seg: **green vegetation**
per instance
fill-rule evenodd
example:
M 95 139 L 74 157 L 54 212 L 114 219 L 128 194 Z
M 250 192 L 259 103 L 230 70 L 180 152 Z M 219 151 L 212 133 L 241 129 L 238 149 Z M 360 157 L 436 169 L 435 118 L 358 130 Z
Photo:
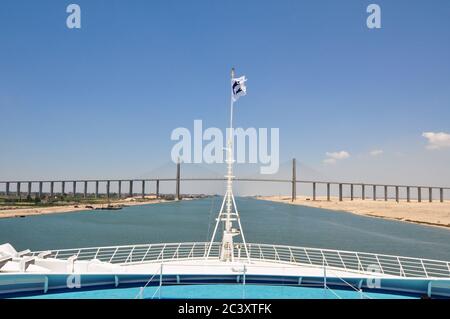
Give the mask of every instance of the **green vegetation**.
M 124 199 L 124 197 L 119 198 L 118 194 L 112 193 L 109 199 L 107 198 L 106 194 L 101 194 L 96 198 L 94 194 L 90 194 L 85 198 L 82 193 L 75 196 L 72 194 L 58 194 L 53 196 L 45 195 L 40 198 L 37 194 L 29 195 L 22 194 L 22 196 L 12 195 L 7 196 L 4 194 L 0 194 L 0 211 L 2 208 L 11 207 L 26 208 L 43 207 L 80 205 L 107 204 L 113 201 L 116 201 L 120 199 Z M 161 194 L 159 199 L 168 200 L 175 200 L 175 196 L 172 194 Z M 154 199 L 142 198 L 136 196 L 134 199 L 135 202 L 147 202 Z M 186 198 L 198 198 L 206 195 L 185 195 Z
M 24 197 L 12 196 L 7 197 L 5 196 L 0 196 L 0 209 L 7 206 L 22 207 L 47 207 L 56 206 L 71 205 L 94 204 L 106 204 L 110 201 L 119 199 L 116 197 L 112 197 L 108 200 L 105 195 L 98 198 L 93 197 L 95 196 L 90 196 L 86 198 L 82 196 L 76 196 L 64 194 L 65 195 L 56 195 L 52 197 L 48 196 L 43 196 L 41 199 L 37 196 L 28 196 Z

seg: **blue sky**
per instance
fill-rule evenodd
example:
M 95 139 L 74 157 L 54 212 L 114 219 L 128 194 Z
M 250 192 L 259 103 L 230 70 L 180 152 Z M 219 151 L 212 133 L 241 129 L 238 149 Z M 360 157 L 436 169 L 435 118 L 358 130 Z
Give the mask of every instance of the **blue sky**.
M 248 95 L 240 99 L 236 109 L 236 125 L 242 127 L 280 127 L 280 162 L 295 158 L 327 176 L 354 180 L 448 184 L 450 147 L 428 150 L 422 132 L 450 132 L 450 1 L 205 1 L 7 1 L 0 3 L 0 124 L 2 135 L 0 142 L 0 179 L 111 177 L 130 177 L 139 176 L 170 161 L 170 152 L 174 142 L 170 140 L 171 131 L 178 127 L 192 128 L 194 119 L 202 119 L 205 126 L 226 127 L 229 99 L 229 71 L 232 66 L 247 77 Z M 370 31 L 366 26 L 366 7 L 371 3 L 380 4 L 382 11 L 382 29 Z M 70 2 L 79 4 L 82 11 L 80 31 L 66 28 L 66 7 Z M 350 157 L 325 165 L 326 153 L 346 151 Z M 370 156 L 372 150 L 384 150 L 380 156 Z

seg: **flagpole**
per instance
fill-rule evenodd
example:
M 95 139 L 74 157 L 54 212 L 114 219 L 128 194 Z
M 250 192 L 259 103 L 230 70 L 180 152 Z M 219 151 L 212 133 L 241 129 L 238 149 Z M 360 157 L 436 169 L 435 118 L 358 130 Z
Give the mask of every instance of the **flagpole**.
M 232 84 L 233 84 L 233 79 L 235 76 L 235 70 L 233 67 L 231 70 L 230 89 L 231 87 L 230 96 L 230 121 L 229 134 L 227 144 L 227 192 L 226 215 L 226 223 L 225 227 L 226 231 L 231 232 L 231 221 L 232 199 L 231 200 L 232 193 L 232 172 L 233 156 L 232 152 L 233 148 L 233 112 L 234 104 Z
M 233 139 L 234 135 L 233 130 L 233 112 L 236 93 L 233 90 L 233 86 L 235 79 L 235 72 L 233 67 L 231 71 L 230 89 L 230 123 L 227 141 L 226 153 L 227 173 L 225 176 L 227 180 L 226 192 L 222 203 L 210 243 L 205 254 L 205 258 L 208 259 L 210 254 L 214 239 L 220 222 L 224 221 L 224 227 L 222 241 L 219 253 L 219 257 L 221 261 L 234 261 L 234 246 L 233 237 L 240 234 L 241 235 L 248 262 L 250 263 L 250 256 L 248 252 L 245 238 L 243 232 L 238 211 L 232 189 L 233 179 L 233 165 L 234 161 L 233 156 Z M 240 230 L 233 229 L 233 221 L 237 221 Z

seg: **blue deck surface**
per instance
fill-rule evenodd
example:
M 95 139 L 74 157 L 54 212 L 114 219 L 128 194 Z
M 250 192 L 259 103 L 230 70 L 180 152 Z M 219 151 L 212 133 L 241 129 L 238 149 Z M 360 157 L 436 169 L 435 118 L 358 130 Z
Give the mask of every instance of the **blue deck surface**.
M 353 290 L 343 290 L 333 289 L 333 290 L 314 287 L 271 286 L 269 285 L 241 285 L 229 284 L 227 285 L 187 285 L 163 286 L 159 292 L 157 287 L 146 287 L 143 293 L 143 299 L 156 299 L 160 298 L 167 299 L 256 299 L 361 299 L 362 297 L 376 299 L 412 299 L 413 297 L 401 295 L 381 293 L 365 292 L 362 294 Z M 54 293 L 23 297 L 19 298 L 34 299 L 133 299 L 138 297 L 141 288 L 136 287 L 132 288 L 99 289 L 97 290 Z

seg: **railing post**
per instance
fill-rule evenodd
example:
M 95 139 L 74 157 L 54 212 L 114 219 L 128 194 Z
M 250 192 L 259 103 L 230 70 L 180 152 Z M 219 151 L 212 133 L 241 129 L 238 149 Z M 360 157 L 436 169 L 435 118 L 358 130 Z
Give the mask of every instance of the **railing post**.
M 384 271 L 379 259 L 378 255 L 375 255 L 379 268 L 380 269 L 383 274 L 384 272 Z
M 179 160 L 177 163 L 176 180 L 176 200 L 180 200 L 181 199 L 180 194 L 180 165 L 181 165 Z
M 343 199 L 343 197 L 342 194 L 343 196 L 342 191 L 342 184 L 339 184 L 339 201 L 342 201 Z
M 376 201 L 376 185 L 373 185 L 373 200 Z
M 400 276 L 406 277 L 406 274 L 405 273 L 399 257 L 397 257 L 397 261 L 399 265 L 400 272 Z
M 159 178 L 156 182 L 156 198 L 159 198 L 159 181 L 160 183 Z
M 433 198 L 432 200 L 432 189 L 433 188 L 429 187 L 429 202 L 432 202 Z
M 418 197 L 418 202 L 421 202 L 421 187 L 417 187 Z
M 397 186 L 395 186 L 395 191 L 396 195 L 395 193 L 396 198 L 396 202 L 399 202 L 399 187 Z
M 360 270 L 364 270 L 364 268 L 360 260 L 358 253 L 356 252 L 355 254 L 357 258 L 358 264 L 358 271 Z
M 410 188 L 408 185 L 406 189 L 407 193 L 407 202 L 410 202 Z
M 86 181 L 84 181 L 84 198 L 88 197 L 87 196 L 88 182 Z
M 330 201 L 330 183 L 327 183 L 327 201 Z
M 442 203 L 444 200 L 443 192 L 443 188 L 440 188 L 440 202 Z
M 365 185 L 363 184 L 361 184 L 362 200 L 365 200 Z
M 145 180 L 142 180 L 142 197 L 144 200 L 145 196 Z
M 296 200 L 296 160 L 295 157 L 292 161 L 292 199 L 291 197 L 292 202 Z
M 129 183 L 129 197 L 133 197 L 133 180 L 130 180 Z
M 351 201 L 355 200 L 354 199 L 354 186 L 352 183 L 350 186 L 350 193 Z
M 384 200 L 387 201 L 388 201 L 388 188 L 385 184 L 384 189 Z

